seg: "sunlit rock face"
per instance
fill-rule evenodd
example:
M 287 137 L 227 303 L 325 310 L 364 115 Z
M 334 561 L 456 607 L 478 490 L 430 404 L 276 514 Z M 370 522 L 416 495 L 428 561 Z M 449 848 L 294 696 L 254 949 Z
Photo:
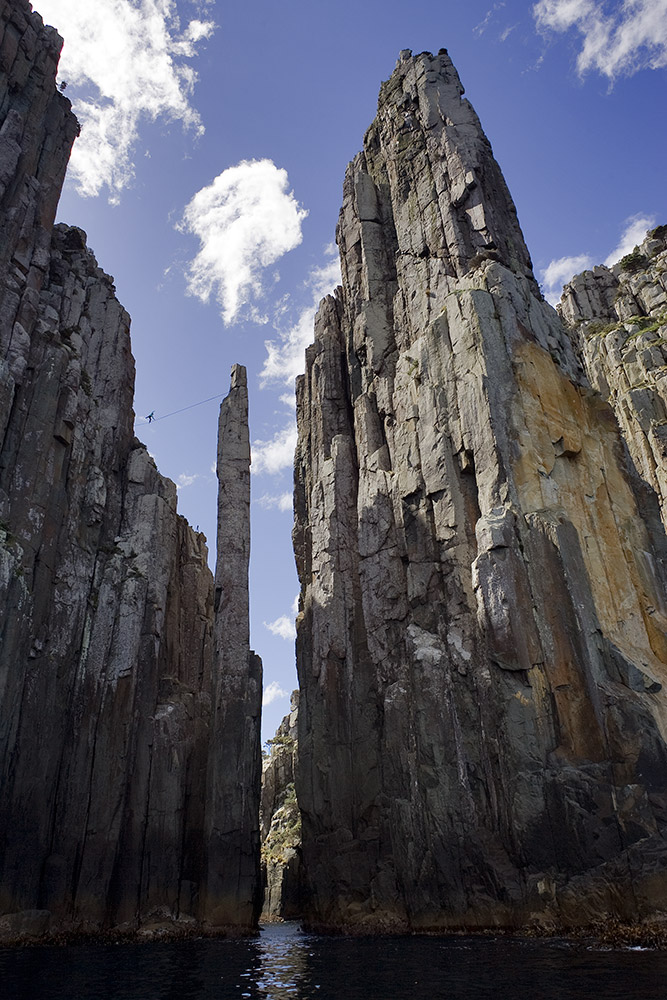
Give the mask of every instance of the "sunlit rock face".
M 67 100 L 54 89 L 60 39 L 23 0 L 0 2 L 0 541 L 0 935 L 9 939 L 41 934 L 195 924 L 246 929 L 255 923 L 259 899 L 260 664 L 248 648 L 247 584 L 248 504 L 233 510 L 221 500 L 220 558 L 236 574 L 233 593 L 221 568 L 217 588 L 208 566 L 205 539 L 177 515 L 175 484 L 159 474 L 151 457 L 133 433 L 134 362 L 130 351 L 129 316 L 116 299 L 113 280 L 99 268 L 80 228 L 52 225 L 70 148 L 79 128 Z M 246 372 L 237 366 L 222 414 L 218 471 L 224 496 L 231 476 L 249 481 Z M 240 781 L 231 767 L 241 746 Z M 220 637 L 223 625 L 232 630 L 233 645 Z
M 611 268 L 600 265 L 575 277 L 564 289 L 558 309 L 571 331 L 591 383 L 612 405 L 635 465 L 642 478 L 654 489 L 660 500 L 663 522 L 667 527 L 667 226 L 663 225 L 649 232 L 642 243 Z
M 667 816 L 665 539 L 655 502 L 628 461 L 612 409 L 589 386 L 561 319 L 541 298 L 507 187 L 445 50 L 435 55 L 402 53 L 393 75 L 381 88 L 378 113 L 346 175 L 338 235 L 344 284 L 320 306 L 306 370 L 297 387 L 299 436 L 295 470 L 295 549 L 301 586 L 297 649 L 300 689 L 297 791 L 302 816 L 309 924 L 374 930 L 587 923 L 608 914 L 634 918 L 651 914 L 667 900 L 667 863 L 663 835 Z

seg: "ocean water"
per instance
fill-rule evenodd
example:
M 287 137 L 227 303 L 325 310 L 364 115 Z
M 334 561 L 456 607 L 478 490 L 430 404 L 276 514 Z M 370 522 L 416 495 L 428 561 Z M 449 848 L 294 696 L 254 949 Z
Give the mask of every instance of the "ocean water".
M 372 1000 L 406 1000 L 440 998 L 444 1000 L 584 1000 L 667 1000 L 667 952 L 632 950 L 603 950 L 580 943 L 471 937 L 333 938 L 302 933 L 296 923 L 265 926 L 258 938 L 249 940 L 199 940 L 183 942 L 11 949 L 0 949 L 0 997 L 4 1000 L 202 1000 Z

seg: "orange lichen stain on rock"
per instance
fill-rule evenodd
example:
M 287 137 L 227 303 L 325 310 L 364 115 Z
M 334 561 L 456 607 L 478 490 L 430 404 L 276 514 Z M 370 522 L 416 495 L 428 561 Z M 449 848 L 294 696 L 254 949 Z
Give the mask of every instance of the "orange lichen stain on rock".
M 526 340 L 516 346 L 515 370 L 519 389 L 511 416 L 512 432 L 519 443 L 512 471 L 523 512 L 548 513 L 565 524 L 569 522 L 576 530 L 597 615 L 603 633 L 631 662 L 643 664 L 652 678 L 667 685 L 667 618 L 663 594 L 651 569 L 647 533 L 617 451 L 622 446 L 611 410 L 596 394 L 573 385 L 543 348 Z

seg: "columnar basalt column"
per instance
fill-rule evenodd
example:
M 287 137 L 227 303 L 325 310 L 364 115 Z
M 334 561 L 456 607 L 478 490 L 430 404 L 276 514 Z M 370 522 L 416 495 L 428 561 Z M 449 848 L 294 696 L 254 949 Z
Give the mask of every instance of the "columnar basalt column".
M 297 395 L 299 436 L 295 470 L 295 553 L 302 587 L 297 646 L 300 685 L 298 791 L 311 925 L 376 930 L 523 925 L 533 919 L 555 925 L 584 924 L 605 914 L 637 918 L 655 912 L 667 900 L 667 863 L 663 835 L 667 816 L 665 543 L 654 497 L 649 497 L 627 459 L 612 410 L 587 384 L 569 336 L 538 290 L 509 192 L 448 55 L 443 49 L 437 55 L 402 53 L 391 79 L 382 85 L 376 118 L 346 174 L 338 234 L 343 287 L 321 304 Z

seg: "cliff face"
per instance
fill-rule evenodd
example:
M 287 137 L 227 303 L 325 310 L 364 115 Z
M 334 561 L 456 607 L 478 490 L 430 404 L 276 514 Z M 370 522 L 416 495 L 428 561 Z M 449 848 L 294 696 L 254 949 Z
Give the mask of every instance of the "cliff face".
M 143 445 L 132 435 L 134 366 L 130 348 L 128 316 L 116 299 L 112 279 L 99 269 L 81 230 L 53 223 L 57 200 L 77 122 L 53 83 L 61 41 L 22 0 L 0 3 L 0 176 L 0 274 L 0 801 L 0 930 L 4 935 L 137 926 L 153 921 L 181 921 L 249 928 L 256 920 L 259 882 L 257 811 L 259 794 L 261 667 L 247 645 L 247 562 L 233 562 L 238 579 L 231 594 L 224 579 L 216 586 L 207 565 L 206 540 L 176 514 L 176 486 L 160 475 Z M 247 398 L 244 369 L 236 368 L 225 408 L 227 422 L 247 437 Z M 249 511 L 243 505 L 221 521 L 219 567 L 224 567 L 231 537 L 249 543 Z M 232 475 L 249 475 L 249 452 L 242 470 L 223 433 L 218 464 L 222 496 Z M 243 787 L 219 776 L 216 761 L 234 759 L 243 745 Z M 233 679 L 222 626 L 235 626 Z M 215 619 L 214 603 L 228 609 Z
M 264 879 L 264 897 L 262 920 L 293 919 L 301 916 L 301 822 L 295 791 L 295 779 L 298 750 L 298 692 L 294 691 L 291 700 L 291 711 L 282 721 L 270 743 L 270 752 L 263 762 L 260 820 L 261 850 Z
M 310 924 L 378 929 L 521 924 L 532 919 L 557 924 L 584 924 L 607 913 L 634 917 L 652 912 L 667 890 L 664 832 L 667 802 L 664 682 L 667 676 L 664 539 L 656 503 L 628 462 L 612 411 L 587 385 L 568 334 L 538 291 L 512 202 L 487 140 L 445 51 L 436 55 L 402 53 L 392 78 L 381 89 L 378 114 L 346 176 L 338 234 L 344 285 L 321 305 L 305 374 L 297 386 L 299 436 L 295 472 L 295 549 L 302 590 L 297 643 L 300 686 L 298 792 Z
M 667 527 L 667 226 L 661 226 L 647 234 L 642 244 L 611 268 L 600 266 L 576 276 L 564 289 L 558 309 L 571 330 L 591 384 L 612 405 L 635 465 L 643 479 L 654 489 L 660 500 L 663 521 Z

